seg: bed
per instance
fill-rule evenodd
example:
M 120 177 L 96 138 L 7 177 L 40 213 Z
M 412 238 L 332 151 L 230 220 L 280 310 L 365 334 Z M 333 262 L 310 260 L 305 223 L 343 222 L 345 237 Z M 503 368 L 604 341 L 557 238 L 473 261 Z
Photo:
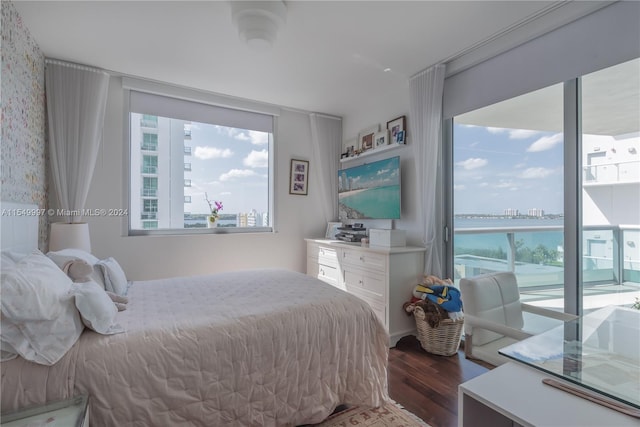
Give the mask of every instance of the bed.
M 70 350 L 52 366 L 37 364 L 19 357 L 1 364 L 2 412 L 84 393 L 90 395 L 90 425 L 95 426 L 117 426 L 232 425 L 255 426 L 312 424 L 322 421 L 340 404 L 377 407 L 387 400 L 387 377 L 388 335 L 372 310 L 360 299 L 300 273 L 277 269 L 261 269 L 225 273 L 208 276 L 175 278 L 132 283 L 128 290 L 129 302 L 126 310 L 118 313 L 116 322 L 124 328 L 124 333 L 104 335 L 85 329 Z M 3 235 L 3 251 L 8 246 Z

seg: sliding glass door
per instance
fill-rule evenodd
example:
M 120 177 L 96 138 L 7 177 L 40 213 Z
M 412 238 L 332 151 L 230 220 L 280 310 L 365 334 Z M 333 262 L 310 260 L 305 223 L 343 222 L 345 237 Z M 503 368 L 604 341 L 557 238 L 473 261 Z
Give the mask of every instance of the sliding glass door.
M 533 304 L 580 314 L 607 305 L 631 306 L 640 296 L 640 58 L 457 116 L 445 128 L 445 141 L 451 144 L 448 161 L 452 200 L 449 204 L 453 231 L 448 241 L 451 273 L 456 279 L 494 271 L 514 271 L 519 283 L 522 299 Z
M 617 305 L 630 306 L 640 294 L 640 58 L 582 76 L 582 206 L 583 230 L 582 234 L 583 272 L 582 304 L 585 312 L 607 305 Z
M 561 310 L 564 306 L 563 169 L 563 85 L 559 84 L 455 117 L 453 121 L 453 231 L 454 275 L 455 279 L 496 271 L 513 271 L 516 275 L 523 300 Z

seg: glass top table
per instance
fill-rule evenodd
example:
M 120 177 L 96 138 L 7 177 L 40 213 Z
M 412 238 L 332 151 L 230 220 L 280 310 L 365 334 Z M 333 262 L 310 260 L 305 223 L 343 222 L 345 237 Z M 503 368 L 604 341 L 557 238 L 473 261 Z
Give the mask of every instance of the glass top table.
M 633 407 L 640 409 L 640 311 L 621 307 L 609 306 L 547 331 L 501 349 L 499 353 L 509 358 L 525 364 L 549 374 L 579 385 Z

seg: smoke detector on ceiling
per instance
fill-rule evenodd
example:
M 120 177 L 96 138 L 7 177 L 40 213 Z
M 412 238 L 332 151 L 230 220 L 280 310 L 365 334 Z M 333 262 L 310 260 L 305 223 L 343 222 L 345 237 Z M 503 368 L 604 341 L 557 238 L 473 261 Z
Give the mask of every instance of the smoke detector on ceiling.
M 253 50 L 258 51 L 264 51 L 270 49 L 275 42 L 279 29 L 285 23 L 286 17 L 286 6 L 283 1 L 237 1 L 231 1 L 231 6 L 232 20 L 238 29 L 240 38 L 243 41 Z

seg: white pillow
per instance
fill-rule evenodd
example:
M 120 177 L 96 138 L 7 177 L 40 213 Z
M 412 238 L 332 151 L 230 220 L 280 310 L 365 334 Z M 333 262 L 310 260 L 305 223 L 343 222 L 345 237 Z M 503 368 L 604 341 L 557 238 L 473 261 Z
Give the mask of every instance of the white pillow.
M 114 322 L 118 311 L 114 303 L 104 290 L 96 283 L 92 281 L 87 282 L 74 284 L 72 286 L 72 292 L 75 297 L 75 304 L 80 313 L 83 323 L 88 327 L 96 332 L 107 335 L 124 332 L 124 328 Z
M 125 295 L 127 292 L 127 279 L 125 274 L 121 267 L 115 259 L 111 257 L 97 262 L 97 266 L 101 269 L 104 278 L 105 290 L 121 295 Z
M 86 261 L 90 265 L 94 265 L 100 260 L 90 253 L 80 249 L 73 248 L 69 248 L 53 252 L 48 252 L 47 256 L 51 259 L 61 268 L 69 261 L 73 260 L 78 259 Z
M 1 285 L 2 298 L 1 302 L 2 318 L 0 328 L 0 337 L 3 351 L 11 353 L 11 349 L 26 359 L 40 364 L 51 365 L 55 363 L 70 349 L 80 336 L 84 327 L 74 303 L 74 299 L 70 292 L 72 281 L 53 262 L 39 251 L 35 251 L 7 268 L 1 268 Z
M 96 265 L 99 261 L 99 259 L 90 253 L 80 249 L 73 248 L 69 248 L 53 252 L 48 252 L 47 256 L 62 270 L 68 262 L 79 260 L 84 261 L 92 267 L 94 271 L 90 274 L 89 278 L 97 283 L 104 289 L 105 285 L 104 278 L 102 274 L 102 270 Z

